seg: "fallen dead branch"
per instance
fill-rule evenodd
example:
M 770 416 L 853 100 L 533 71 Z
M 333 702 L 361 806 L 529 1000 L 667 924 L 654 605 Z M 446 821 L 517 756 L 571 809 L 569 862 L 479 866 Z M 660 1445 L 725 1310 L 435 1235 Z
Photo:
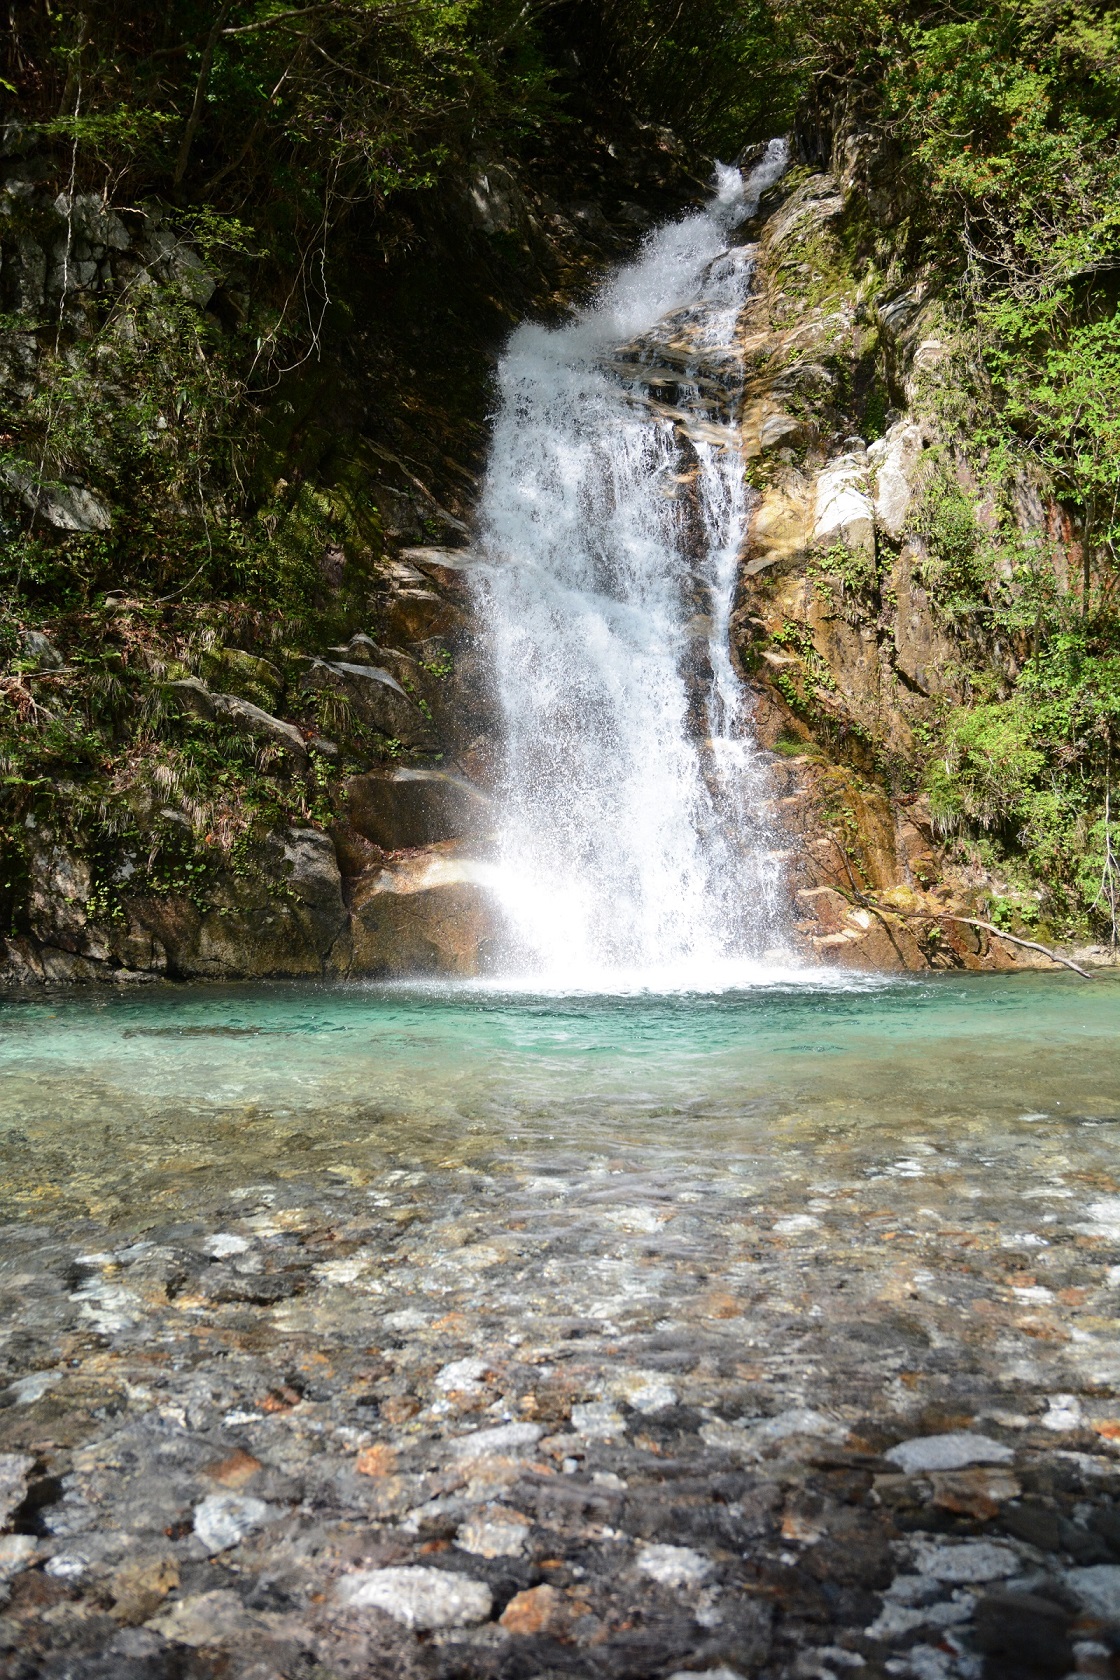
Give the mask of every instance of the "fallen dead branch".
M 1010 934 L 988 921 L 947 912 L 909 911 L 878 903 L 869 897 L 858 887 L 846 852 L 834 835 L 830 837 L 840 854 L 850 885 L 852 897 L 860 907 L 875 913 L 885 924 L 885 917 L 892 916 L 901 919 L 914 919 L 934 923 L 945 921 L 979 928 L 1000 939 L 1015 945 L 1039 952 L 1057 965 L 1065 966 L 1087 980 L 1093 980 L 1097 977 L 1073 961 L 1041 943 Z M 846 897 L 846 892 L 836 876 L 838 890 Z
M 982 929 L 1000 939 L 1021 947 L 1039 952 L 1055 963 L 1066 967 L 1089 981 L 1097 977 L 1073 961 L 1039 942 L 1030 940 L 1011 934 L 991 923 L 980 919 L 943 912 L 905 911 L 890 906 L 880 905 L 861 895 L 860 901 L 863 906 L 881 916 L 891 915 L 903 919 L 918 919 L 933 923 L 947 921 Z

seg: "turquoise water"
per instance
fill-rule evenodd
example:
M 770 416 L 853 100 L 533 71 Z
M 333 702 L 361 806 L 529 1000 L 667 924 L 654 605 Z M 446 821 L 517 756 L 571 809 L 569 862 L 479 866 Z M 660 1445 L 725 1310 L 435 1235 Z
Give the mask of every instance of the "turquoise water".
M 1013 1153 L 1058 1128 L 1085 1154 L 1110 1156 L 1120 1131 L 1120 982 L 1030 974 L 881 980 L 837 978 L 706 995 L 538 996 L 483 988 L 155 987 L 133 992 L 9 996 L 0 1003 L 0 1161 L 6 1194 L 19 1210 L 58 1203 L 129 1210 L 160 1186 L 265 1173 L 377 1174 L 391 1161 L 547 1171 L 622 1154 L 634 1173 L 781 1172 L 792 1157 L 824 1157 L 839 1139 L 870 1162 L 926 1140 Z

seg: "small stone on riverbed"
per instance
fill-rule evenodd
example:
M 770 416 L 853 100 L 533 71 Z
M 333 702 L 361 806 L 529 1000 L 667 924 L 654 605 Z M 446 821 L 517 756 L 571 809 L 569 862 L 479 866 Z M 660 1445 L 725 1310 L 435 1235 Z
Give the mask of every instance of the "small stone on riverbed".
M 0 1527 L 6 1526 L 9 1520 L 26 1498 L 28 1477 L 35 1460 L 29 1455 L 5 1453 L 0 1455 Z
M 1011 1547 L 994 1542 L 979 1540 L 948 1545 L 921 1539 L 914 1544 L 915 1562 L 921 1573 L 942 1582 L 955 1584 L 980 1583 L 1006 1578 L 1018 1573 L 1021 1567 L 1019 1557 Z
M 585 1438 L 595 1440 L 610 1440 L 625 1434 L 626 1424 L 620 1413 L 607 1402 L 590 1402 L 573 1406 L 571 1413 L 571 1423 L 574 1431 Z
M 455 1542 L 456 1546 L 465 1551 L 487 1558 L 519 1556 L 523 1552 L 525 1541 L 530 1531 L 529 1525 L 512 1513 L 497 1510 L 470 1519 L 459 1527 Z
M 661 1585 L 672 1588 L 681 1589 L 699 1586 L 712 1572 L 711 1561 L 691 1548 L 665 1544 L 649 1544 L 642 1548 L 637 1567 Z
M 484 1621 L 491 1615 L 492 1595 L 488 1586 L 471 1578 L 425 1567 L 390 1568 L 356 1572 L 342 1579 L 335 1590 L 336 1602 L 347 1608 L 380 1610 L 411 1629 L 421 1631 L 464 1626 Z
M 194 1510 L 194 1530 L 199 1539 L 212 1555 L 237 1545 L 252 1532 L 267 1522 L 274 1514 L 273 1508 L 260 1499 L 232 1494 L 208 1496 Z
M 213 1233 L 202 1245 L 204 1253 L 214 1260 L 222 1260 L 246 1253 L 250 1245 L 246 1237 L 233 1233 Z
M 218 1644 L 221 1640 L 239 1635 L 253 1627 L 253 1618 L 246 1613 L 241 1600 L 234 1591 L 216 1590 L 182 1599 L 146 1625 L 149 1630 L 160 1634 L 170 1642 L 195 1648 Z
M 1120 1623 L 1120 1566 L 1103 1564 L 1068 1570 L 1064 1578 L 1086 1611 L 1109 1622 Z
M 953 1431 L 942 1434 L 914 1438 L 900 1443 L 885 1453 L 885 1458 L 909 1475 L 923 1472 L 955 1470 L 978 1464 L 1002 1464 L 1014 1459 L 1013 1449 L 985 1436 L 964 1431 Z
M 479 1431 L 451 1440 L 450 1449 L 457 1458 L 468 1459 L 503 1453 L 507 1454 L 525 1450 L 535 1445 L 541 1438 L 544 1430 L 539 1426 L 527 1423 L 511 1423 Z
M 29 1566 L 35 1555 L 37 1543 L 34 1537 L 20 1534 L 0 1535 L 0 1583 L 4 1582 L 17 1572 Z

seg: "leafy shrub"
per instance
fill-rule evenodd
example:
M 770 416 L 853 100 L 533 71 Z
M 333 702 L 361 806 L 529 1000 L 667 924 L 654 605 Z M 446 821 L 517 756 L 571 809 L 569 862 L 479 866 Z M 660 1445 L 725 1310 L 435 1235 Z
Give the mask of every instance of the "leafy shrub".
M 945 469 L 933 473 L 927 481 L 908 521 L 909 534 L 920 540 L 922 551 L 916 569 L 920 580 L 936 604 L 950 606 L 972 599 L 983 590 L 990 572 L 982 534 L 976 519 L 974 504 Z
M 948 720 L 942 754 L 931 766 L 928 783 L 934 819 L 943 832 L 955 832 L 970 823 L 984 830 L 1006 827 L 1022 816 L 1035 784 L 1047 761 L 1035 740 L 1031 717 L 1020 704 L 1012 701 L 959 710 Z

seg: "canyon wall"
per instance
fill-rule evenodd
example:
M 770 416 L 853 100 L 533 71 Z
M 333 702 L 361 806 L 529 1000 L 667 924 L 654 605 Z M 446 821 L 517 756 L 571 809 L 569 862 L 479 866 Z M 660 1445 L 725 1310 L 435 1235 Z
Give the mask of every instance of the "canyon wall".
M 85 760 L 10 764 L 3 836 L 1 975 L 19 981 L 473 974 L 486 967 L 502 934 L 480 861 L 493 825 L 494 719 L 469 591 L 471 503 L 483 446 L 484 367 L 516 312 L 559 311 L 601 267 L 633 248 L 645 226 L 699 187 L 668 137 L 643 132 L 624 171 L 605 162 L 595 197 L 560 201 L 495 159 L 473 172 L 440 230 L 444 252 L 464 240 L 458 297 L 424 344 L 423 299 L 397 319 L 399 343 L 364 412 L 354 395 L 371 353 L 346 336 L 281 407 L 279 457 L 328 510 L 318 535 L 319 606 L 307 620 L 216 605 L 196 611 L 127 587 L 8 631 L 3 694 L 25 731 L 74 728 L 75 694 L 81 699 Z M 907 269 L 898 228 L 906 219 L 874 151 L 850 134 L 822 161 L 806 143 L 741 237 L 756 245 L 756 288 L 738 327 L 747 373 L 739 427 L 754 502 L 732 627 L 733 650 L 769 760 L 774 813 L 783 836 L 791 946 L 806 959 L 870 968 L 985 968 L 1047 963 L 1039 952 L 976 923 L 1017 925 L 1025 894 L 938 828 L 923 775 L 940 720 L 984 679 L 998 692 L 1028 656 L 1028 638 L 954 615 L 935 517 L 958 496 L 989 517 L 958 441 L 954 329 L 932 272 Z M 8 305 L 25 316 L 2 371 L 10 395 L 33 400 L 40 371 L 35 312 L 68 311 L 75 344 L 100 291 L 143 285 L 195 312 L 217 308 L 234 287 L 158 219 L 131 220 L 96 200 L 60 204 L 39 184 L 40 164 L 10 147 L 6 191 L 22 218 L 3 250 Z M 87 484 L 39 485 L 6 470 L 7 504 L 32 506 L 45 532 L 97 535 L 112 516 Z M 1024 535 L 1061 519 L 1042 482 L 1012 486 Z M 468 315 L 473 336 L 471 375 L 439 402 L 456 320 Z M 290 495 L 281 505 L 289 528 L 307 515 Z

